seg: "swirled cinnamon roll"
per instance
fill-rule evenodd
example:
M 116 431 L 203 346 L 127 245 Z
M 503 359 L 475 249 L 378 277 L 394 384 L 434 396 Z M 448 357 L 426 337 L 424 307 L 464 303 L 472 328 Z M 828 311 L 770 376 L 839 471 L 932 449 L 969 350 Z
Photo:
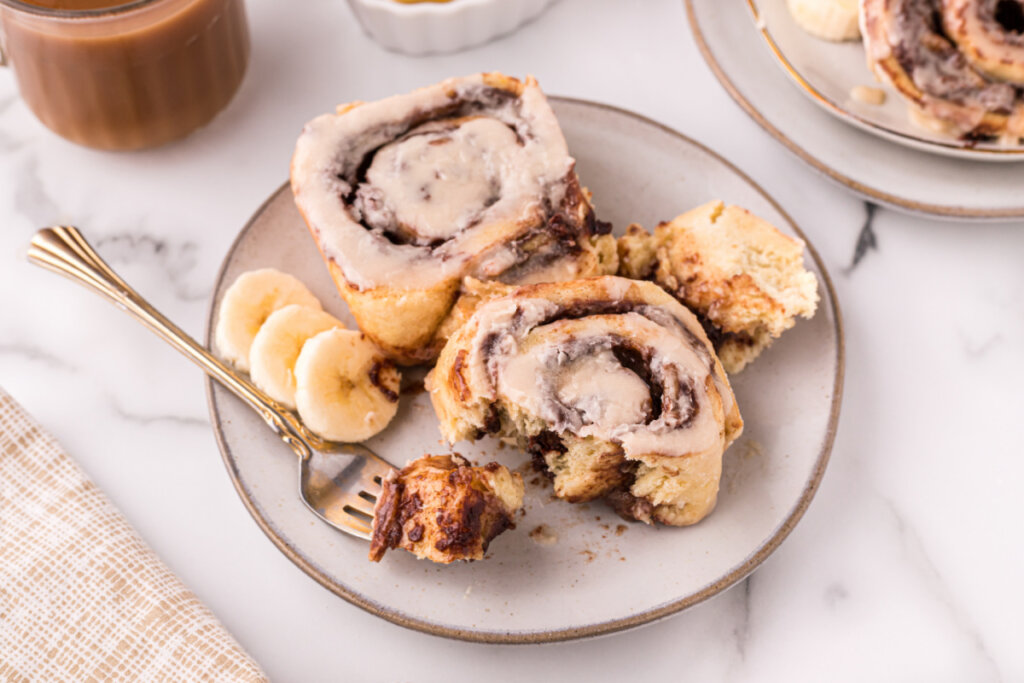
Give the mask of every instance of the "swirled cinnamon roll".
M 989 80 L 978 68 L 994 73 L 1002 70 L 987 61 L 1002 59 L 997 52 L 980 41 L 983 36 L 994 41 L 993 33 L 983 34 L 981 28 L 992 28 L 997 7 L 1006 4 L 1006 0 L 968 3 L 985 6 L 985 12 L 978 6 L 971 12 L 963 8 L 965 3 L 937 0 L 861 0 L 861 28 L 869 66 L 880 80 L 889 83 L 910 102 L 912 120 L 926 127 L 954 135 L 970 137 L 997 137 L 1015 142 L 1024 135 L 1024 113 L 1018 91 L 1013 84 Z M 946 34 L 947 29 L 966 46 L 976 42 L 974 59 Z M 1001 33 L 1008 45 L 1020 43 L 1020 35 L 1012 36 L 1012 31 Z M 1019 3 L 1014 0 L 1009 3 L 1019 8 Z
M 296 201 L 342 294 L 362 330 L 396 361 L 407 364 L 432 360 L 440 347 L 434 332 L 453 304 L 463 276 L 514 283 L 566 280 L 615 271 L 617 259 L 609 226 L 596 220 L 585 190 L 581 188 L 559 124 L 535 80 L 520 81 L 495 73 L 458 78 L 372 103 L 352 103 L 308 123 L 298 141 L 292 163 L 291 182 Z
M 555 495 L 575 503 L 611 495 L 619 502 L 620 511 L 643 521 L 687 526 L 709 514 L 716 501 L 723 451 L 742 431 L 742 420 L 727 377 L 704 331 L 694 315 L 655 284 L 609 276 L 571 282 L 528 285 L 480 304 L 468 319 L 449 339 L 427 381 L 443 436 L 451 442 L 493 434 L 518 442 L 553 479 Z
M 1018 85 L 1024 85 L 1024 3 L 1019 0 L 942 0 L 942 19 L 945 32 L 975 69 L 995 80 L 1005 81 Z
M 803 242 L 783 234 L 766 221 L 737 206 L 728 206 L 716 200 L 696 208 L 656 227 L 653 236 L 638 225 L 631 225 L 619 241 L 620 273 L 629 277 L 653 280 L 698 315 L 726 370 L 731 373 L 739 372 L 784 332 L 794 326 L 797 316 L 812 318 L 818 302 L 817 279 L 803 267 Z

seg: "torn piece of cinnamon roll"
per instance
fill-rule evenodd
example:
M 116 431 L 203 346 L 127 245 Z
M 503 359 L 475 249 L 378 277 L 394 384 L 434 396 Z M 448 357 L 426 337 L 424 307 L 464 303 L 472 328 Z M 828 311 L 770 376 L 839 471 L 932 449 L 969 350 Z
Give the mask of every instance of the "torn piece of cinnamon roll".
M 609 276 L 571 282 L 528 285 L 483 303 L 449 339 L 427 381 L 443 436 L 451 442 L 492 433 L 515 441 L 552 475 L 555 495 L 575 503 L 615 494 L 615 499 L 629 503 L 618 508 L 641 521 L 680 525 L 694 524 L 708 514 L 716 502 L 723 451 L 742 431 L 742 420 L 726 375 L 697 318 L 656 284 Z
M 414 460 L 401 470 L 393 470 L 382 483 L 382 492 L 375 507 L 374 522 L 369 556 L 372 561 L 380 561 L 388 549 L 403 548 L 420 558 L 446 564 L 457 561 L 483 559 L 491 541 L 500 534 L 515 527 L 514 516 L 523 505 L 524 488 L 521 476 L 496 463 L 477 467 L 458 455 L 428 455 Z
M 581 187 L 559 125 L 537 82 L 530 77 L 524 82 L 496 73 L 458 78 L 376 102 L 348 104 L 307 124 L 298 141 L 292 163 L 291 182 L 297 205 L 314 237 L 338 287 L 362 330 L 393 359 L 404 364 L 430 361 L 440 350 L 434 333 L 453 305 L 463 276 L 514 283 L 566 280 L 616 271 L 617 259 L 609 225 L 597 221 L 585 190 Z
M 634 223 L 619 240 L 620 275 L 653 280 L 698 315 L 725 369 L 730 373 L 739 372 L 784 332 L 795 325 L 797 317 L 812 318 L 818 303 L 817 278 L 803 266 L 804 243 L 799 239 L 785 235 L 769 223 L 743 208 L 714 200 L 656 226 L 653 235 Z

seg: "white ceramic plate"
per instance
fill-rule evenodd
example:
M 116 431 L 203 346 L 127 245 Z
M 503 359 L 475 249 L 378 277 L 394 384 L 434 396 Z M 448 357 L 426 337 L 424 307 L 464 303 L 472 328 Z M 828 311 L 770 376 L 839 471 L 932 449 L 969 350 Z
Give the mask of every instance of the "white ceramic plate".
M 856 128 L 826 113 L 809 98 L 800 95 L 776 61 L 751 16 L 747 1 L 723 2 L 719 0 L 685 0 L 690 25 L 700 49 L 713 72 L 734 99 L 758 123 L 801 159 L 869 200 L 906 211 L 940 217 L 1003 220 L 1024 218 L 1024 164 L 995 164 L 945 157 L 909 148 Z
M 802 321 L 751 367 L 736 377 L 733 383 L 746 424 L 744 435 L 726 454 L 719 506 L 708 518 L 691 528 L 652 528 L 623 522 L 603 504 L 572 505 L 551 499 L 550 491 L 527 472 L 526 517 L 492 543 L 488 560 L 445 567 L 421 561 L 402 551 L 390 552 L 379 565 L 367 561 L 367 543 L 340 533 L 316 518 L 299 500 L 296 459 L 254 413 L 212 381 L 207 385 L 212 420 L 227 468 L 243 501 L 266 534 L 294 563 L 335 594 L 392 622 L 440 635 L 489 642 L 542 642 L 596 635 L 646 623 L 691 606 L 742 579 L 778 546 L 805 511 L 824 472 L 838 418 L 843 370 L 841 322 L 832 287 L 813 248 L 807 263 L 820 279 L 822 300 L 816 317 Z M 658 124 L 624 111 L 580 101 L 555 99 L 554 107 L 576 158 L 581 179 L 593 190 L 601 216 L 621 230 L 633 219 L 648 226 L 715 197 L 743 205 L 792 234 L 796 229 L 778 206 L 737 169 L 702 146 Z M 286 187 L 282 188 L 259 210 L 228 253 L 211 301 L 210 326 L 224 289 L 244 270 L 270 266 L 294 273 L 307 282 L 331 312 L 351 322 Z M 393 424 L 367 445 L 398 466 L 425 453 L 445 452 L 427 394 L 405 394 Z M 458 443 L 454 450 L 479 461 L 497 459 L 513 467 L 526 465 L 526 456 L 489 440 L 476 445 Z M 529 531 L 545 523 L 557 532 L 557 543 L 542 546 L 530 539 Z
M 748 6 L 763 38 L 779 64 L 803 93 L 827 112 L 854 126 L 897 143 L 929 152 L 979 161 L 1024 161 L 1024 145 L 1004 145 L 993 142 L 972 143 L 955 137 L 927 131 L 909 121 L 906 101 L 892 88 L 878 83 L 867 66 L 864 49 L 860 41 L 836 43 L 815 38 L 799 27 L 790 14 L 785 0 L 748 0 Z M 877 106 L 857 101 L 850 97 L 851 88 L 863 85 L 883 88 L 887 95 L 885 104 Z

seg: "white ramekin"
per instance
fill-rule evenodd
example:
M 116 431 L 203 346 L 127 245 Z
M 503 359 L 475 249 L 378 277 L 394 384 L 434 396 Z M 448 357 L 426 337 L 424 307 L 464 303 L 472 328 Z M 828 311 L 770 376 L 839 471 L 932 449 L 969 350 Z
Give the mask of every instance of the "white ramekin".
M 349 5 L 366 33 L 387 49 L 413 55 L 453 52 L 486 42 L 496 37 L 510 32 L 541 13 L 553 0 L 453 0 L 443 3 L 426 2 L 411 4 L 400 3 L 395 0 L 348 0 Z

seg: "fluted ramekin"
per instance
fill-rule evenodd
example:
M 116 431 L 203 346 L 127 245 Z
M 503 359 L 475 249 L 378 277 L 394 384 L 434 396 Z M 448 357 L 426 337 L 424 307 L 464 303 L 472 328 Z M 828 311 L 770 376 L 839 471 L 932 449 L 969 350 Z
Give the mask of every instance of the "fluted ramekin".
M 386 49 L 413 55 L 453 52 L 484 43 L 496 37 L 509 33 L 538 15 L 555 0 L 453 0 L 443 3 L 427 2 L 407 4 L 392 0 L 348 0 L 349 5 L 365 32 Z

